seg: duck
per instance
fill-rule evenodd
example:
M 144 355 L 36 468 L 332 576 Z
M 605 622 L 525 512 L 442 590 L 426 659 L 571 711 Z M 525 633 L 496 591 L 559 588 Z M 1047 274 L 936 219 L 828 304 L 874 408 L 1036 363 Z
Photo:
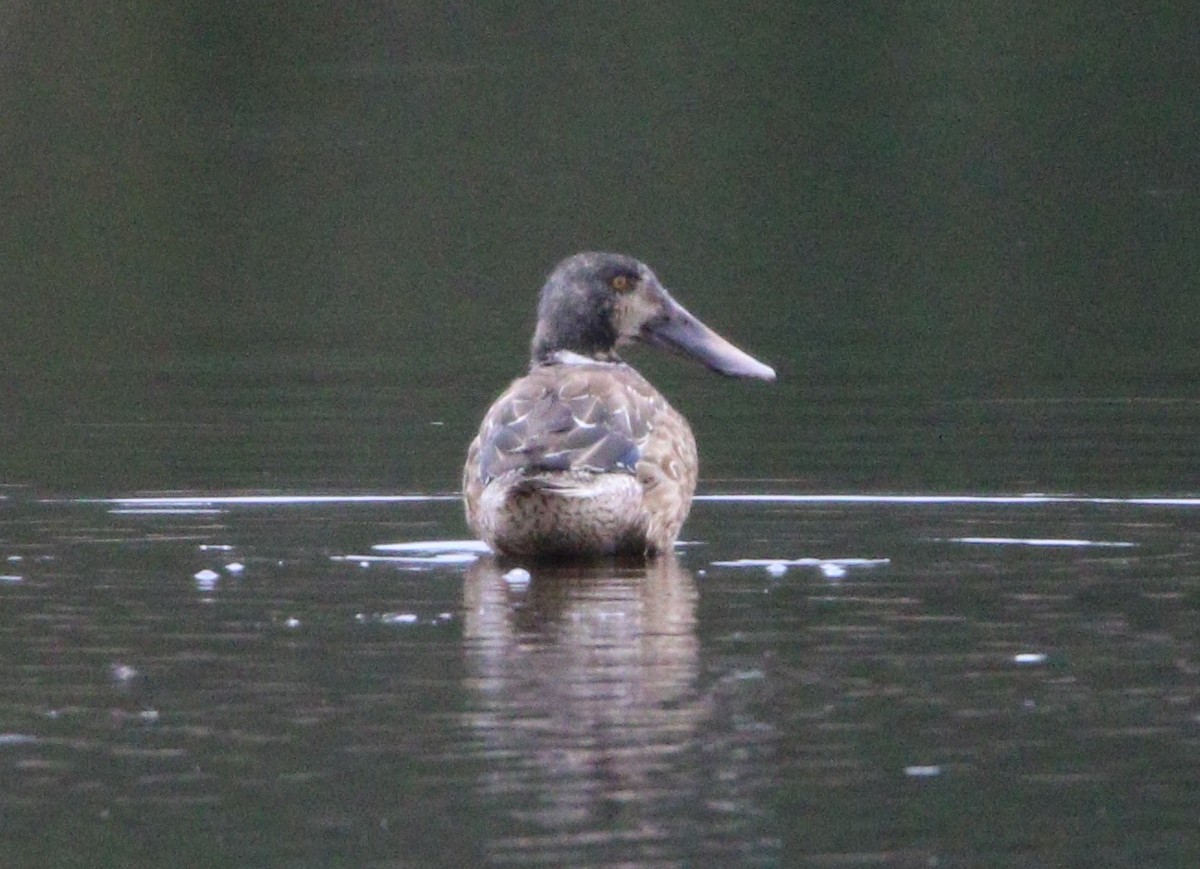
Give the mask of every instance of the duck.
M 468 528 L 498 556 L 542 560 L 579 560 L 625 556 L 651 557 L 671 551 L 689 512 L 699 473 L 698 451 L 690 424 L 617 350 L 635 342 L 691 357 L 713 371 L 728 377 L 774 381 L 776 371 L 729 342 L 678 303 L 646 264 L 628 255 L 605 252 L 583 252 L 565 258 L 551 271 L 540 292 L 528 373 L 518 378 L 492 403 L 467 451 L 461 486 Z

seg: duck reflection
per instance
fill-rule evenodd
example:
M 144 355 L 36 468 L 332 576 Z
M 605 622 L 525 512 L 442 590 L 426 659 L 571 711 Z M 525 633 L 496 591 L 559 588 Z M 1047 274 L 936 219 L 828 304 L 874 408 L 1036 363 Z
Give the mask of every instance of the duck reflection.
M 695 689 L 699 647 L 695 632 L 696 587 L 692 578 L 671 555 L 635 567 L 541 568 L 525 580 L 523 573 L 509 574 L 493 559 L 480 560 L 468 571 L 465 587 L 465 621 L 467 666 L 472 707 L 470 722 L 480 736 L 487 763 L 482 789 L 510 809 L 509 817 L 527 821 L 544 831 L 631 833 L 628 824 L 644 827 L 650 799 L 663 808 L 682 795 L 678 754 L 692 742 L 702 711 Z

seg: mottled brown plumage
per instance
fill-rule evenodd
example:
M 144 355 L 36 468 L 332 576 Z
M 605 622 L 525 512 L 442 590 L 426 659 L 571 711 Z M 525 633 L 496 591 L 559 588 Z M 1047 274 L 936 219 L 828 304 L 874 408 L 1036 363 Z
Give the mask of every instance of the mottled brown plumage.
M 697 449 L 689 424 L 639 373 L 616 357 L 618 344 L 637 339 L 679 350 L 730 376 L 773 379 L 774 372 L 719 337 L 674 301 L 646 265 L 618 254 L 579 254 L 560 263 L 543 288 L 530 370 L 494 402 L 469 449 L 462 481 L 468 525 L 498 554 L 539 558 L 568 558 L 628 554 L 652 554 L 671 549 L 689 510 L 698 475 Z

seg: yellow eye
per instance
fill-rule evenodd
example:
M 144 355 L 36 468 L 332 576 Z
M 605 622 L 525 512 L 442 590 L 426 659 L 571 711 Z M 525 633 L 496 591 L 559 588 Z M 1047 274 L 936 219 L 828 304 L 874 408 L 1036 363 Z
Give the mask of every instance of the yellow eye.
M 624 292 L 628 290 L 630 286 L 630 281 L 628 275 L 620 274 L 613 277 L 610 282 L 611 287 L 618 292 Z

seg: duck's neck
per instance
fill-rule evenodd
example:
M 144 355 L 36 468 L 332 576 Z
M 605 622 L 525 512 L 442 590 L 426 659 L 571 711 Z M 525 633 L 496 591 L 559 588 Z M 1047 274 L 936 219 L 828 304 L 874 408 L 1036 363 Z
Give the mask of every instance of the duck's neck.
M 616 359 L 615 348 L 619 336 L 611 315 L 611 304 L 584 292 L 566 292 L 549 284 L 543 290 L 538 309 L 538 320 L 531 348 L 534 362 L 546 360 L 558 351 L 567 351 L 601 361 L 612 361 Z
M 615 351 L 616 334 L 611 327 L 598 326 L 590 328 L 581 328 L 566 331 L 549 327 L 543 321 L 538 324 L 531 347 L 532 364 L 550 364 L 555 356 L 563 354 L 601 362 L 619 362 L 620 358 Z

